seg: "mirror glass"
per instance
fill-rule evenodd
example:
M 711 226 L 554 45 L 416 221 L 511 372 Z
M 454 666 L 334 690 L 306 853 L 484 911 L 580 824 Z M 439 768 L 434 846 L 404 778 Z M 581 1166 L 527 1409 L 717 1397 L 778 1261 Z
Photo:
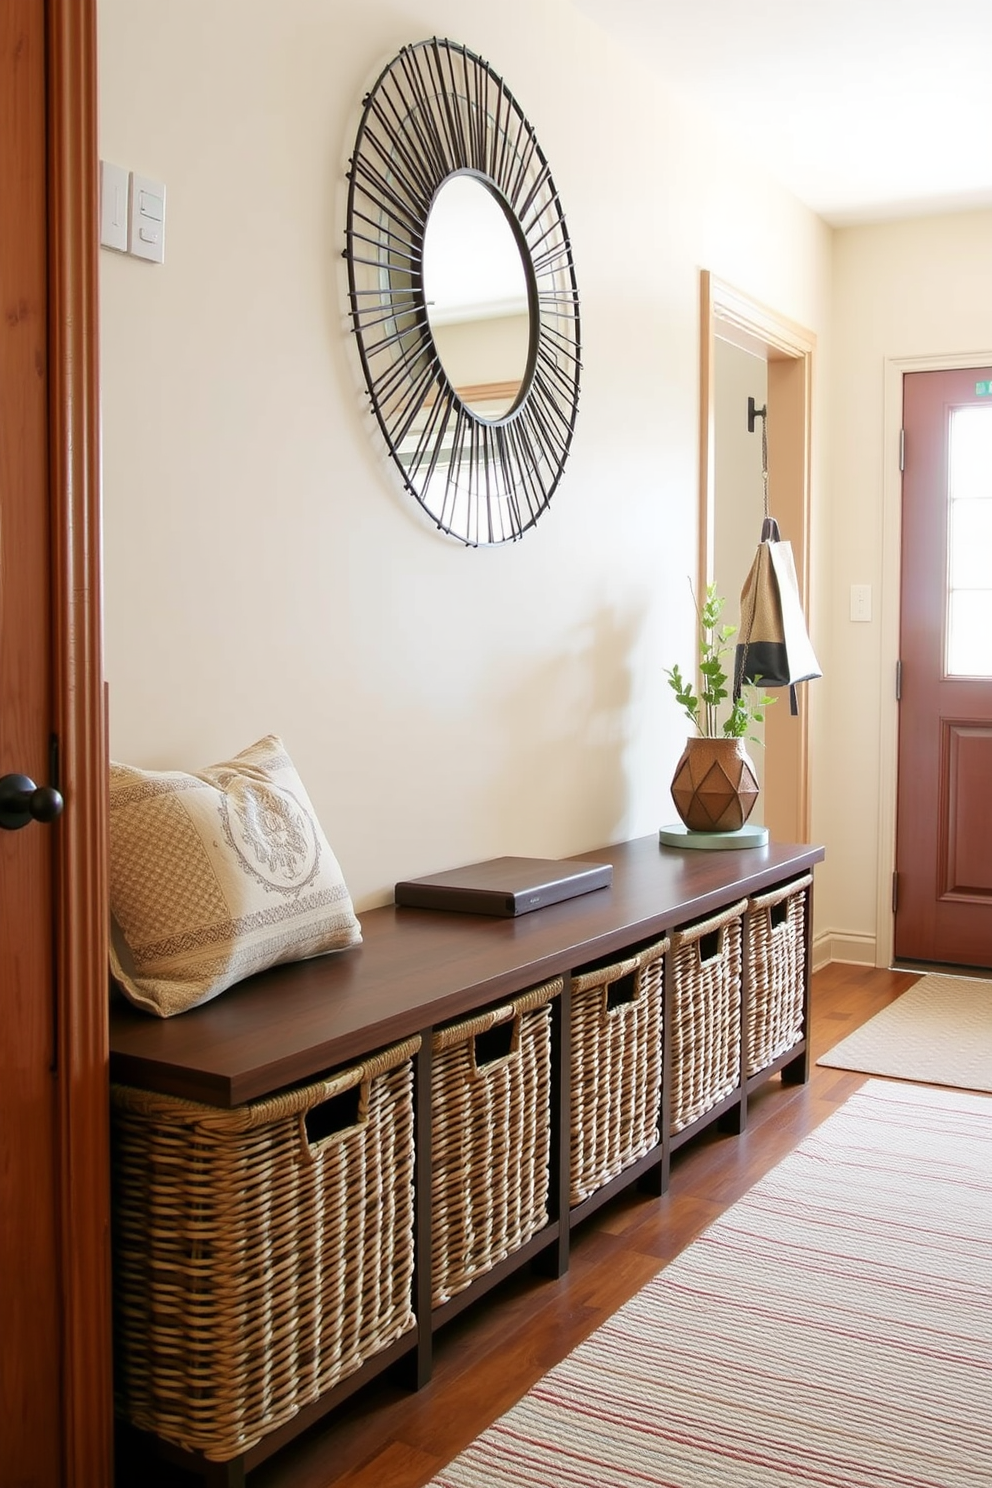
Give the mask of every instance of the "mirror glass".
M 424 291 L 431 333 L 444 370 L 462 402 L 479 418 L 491 420 L 506 416 L 519 398 L 527 370 L 530 339 L 527 274 L 520 247 L 502 202 L 480 178 L 461 172 L 449 177 L 439 188 L 429 214 L 423 248 Z

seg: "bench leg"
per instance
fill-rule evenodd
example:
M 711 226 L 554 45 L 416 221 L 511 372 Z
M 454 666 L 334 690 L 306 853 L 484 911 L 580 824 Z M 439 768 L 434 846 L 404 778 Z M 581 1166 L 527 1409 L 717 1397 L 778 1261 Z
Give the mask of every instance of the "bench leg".
M 204 1488 L 245 1488 L 246 1482 L 244 1457 L 240 1456 L 225 1462 L 203 1462 L 203 1476 Z
M 806 1048 L 796 1059 L 783 1066 L 781 1072 L 782 1084 L 803 1084 L 808 1083 L 810 1075 L 810 1052 L 808 1042 Z
M 669 1180 L 669 1160 L 667 1152 L 657 1163 L 638 1178 L 636 1184 L 638 1191 L 652 1197 L 661 1197 L 667 1192 Z

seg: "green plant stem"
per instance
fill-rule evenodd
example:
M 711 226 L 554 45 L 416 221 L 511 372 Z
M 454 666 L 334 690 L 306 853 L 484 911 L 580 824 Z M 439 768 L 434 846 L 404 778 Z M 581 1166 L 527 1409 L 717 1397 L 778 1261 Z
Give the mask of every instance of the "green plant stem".
M 749 731 L 764 721 L 764 709 L 775 701 L 749 683 L 737 698 L 731 698 L 728 716 L 720 724 L 720 709 L 730 696 L 724 658 L 733 652 L 731 642 L 738 629 L 732 625 L 719 625 L 725 602 L 712 583 L 707 587 L 706 598 L 701 610 L 694 600 L 699 630 L 699 690 L 697 694 L 692 682 L 683 677 L 677 664 L 664 672 L 680 706 L 692 726 L 704 737 L 745 737 L 759 745 L 763 740 Z

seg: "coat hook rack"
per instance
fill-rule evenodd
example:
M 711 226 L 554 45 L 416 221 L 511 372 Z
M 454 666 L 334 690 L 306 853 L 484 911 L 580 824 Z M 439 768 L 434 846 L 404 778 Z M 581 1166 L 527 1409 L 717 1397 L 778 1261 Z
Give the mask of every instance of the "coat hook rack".
M 756 408 L 754 397 L 748 397 L 748 404 L 747 421 L 748 432 L 753 433 L 755 429 L 755 422 L 757 418 L 765 419 L 767 415 L 767 405 L 762 406 L 760 409 Z

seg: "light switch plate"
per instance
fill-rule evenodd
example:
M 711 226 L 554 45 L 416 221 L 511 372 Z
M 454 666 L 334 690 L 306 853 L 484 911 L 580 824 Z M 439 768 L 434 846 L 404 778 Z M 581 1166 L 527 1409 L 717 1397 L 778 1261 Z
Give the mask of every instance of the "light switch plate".
M 130 226 L 128 251 L 134 256 L 158 263 L 164 263 L 166 189 L 164 183 L 157 182 L 132 172 L 130 179 Z
M 128 199 L 129 181 L 127 169 L 102 160 L 100 166 L 100 244 L 123 253 L 127 253 L 128 241 Z
M 850 591 L 850 621 L 855 622 L 870 622 L 872 617 L 872 592 L 870 584 L 852 584 Z

